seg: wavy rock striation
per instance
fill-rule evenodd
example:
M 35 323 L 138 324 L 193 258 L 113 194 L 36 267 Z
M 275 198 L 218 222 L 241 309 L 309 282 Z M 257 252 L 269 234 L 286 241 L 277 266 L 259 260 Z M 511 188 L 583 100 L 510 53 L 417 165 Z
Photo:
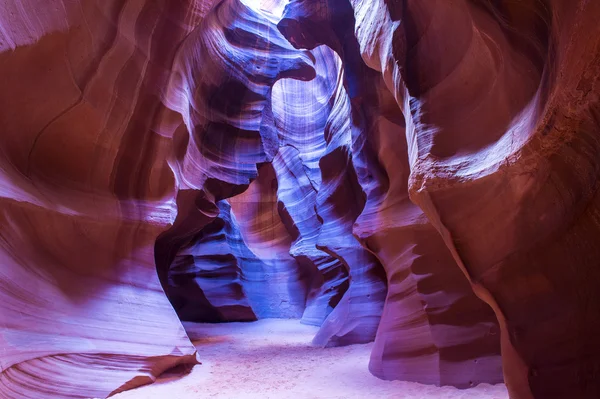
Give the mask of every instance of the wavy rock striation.
M 166 85 L 174 55 L 173 43 L 181 41 L 190 30 L 184 20 L 197 21 L 203 16 L 187 2 L 58 2 L 8 1 L 0 5 L 0 70 L 5 79 L 0 96 L 0 265 L 0 353 L 0 398 L 80 398 L 99 397 L 154 380 L 162 371 L 181 363 L 196 363 L 196 353 L 159 285 L 153 260 L 154 239 L 174 219 L 174 180 L 166 159 L 170 151 L 170 142 L 152 131 L 153 120 L 160 108 L 162 88 Z
M 256 163 L 270 159 L 269 137 L 276 137 L 268 107 L 271 85 L 281 77 L 311 78 L 311 59 L 290 47 L 272 25 L 238 2 L 223 2 L 205 19 L 210 2 L 55 2 L 44 5 L 43 17 L 34 3 L 9 1 L 3 5 L 0 43 L 3 75 L 12 77 L 2 89 L 0 119 L 3 134 L 0 143 L 1 198 L 0 293 L 2 308 L 0 398 L 78 398 L 101 397 L 154 380 L 159 373 L 180 363 L 196 363 L 196 353 L 158 282 L 153 257 L 165 284 L 163 259 L 174 260 L 173 242 L 180 248 L 220 213 L 215 201 L 230 195 L 256 175 Z M 228 96 L 242 88 L 242 102 L 229 105 Z M 238 49 L 247 40 L 255 44 L 256 50 Z M 269 29 L 271 42 L 249 38 L 261 38 Z M 236 71 L 231 68 L 235 63 L 249 69 Z M 172 223 L 169 233 L 158 236 Z M 230 154 L 216 161 L 218 154 Z
M 169 270 L 167 294 L 181 320 L 201 322 L 251 321 L 257 318 L 252 308 L 242 280 L 247 262 L 260 263 L 259 259 L 255 257 L 245 245 L 239 230 L 239 226 L 226 199 L 216 203 L 220 214 L 201 230 L 196 236 L 191 239 L 190 244 L 179 250 Z
M 336 88 L 332 100 L 333 106 L 325 124 L 324 134 L 326 149 L 319 163 L 323 180 L 317 194 L 317 212 L 323 223 L 315 246 L 337 259 L 345 266 L 347 275 L 347 290 L 316 336 L 314 342 L 323 345 L 335 345 L 370 341 L 374 338 L 381 315 L 386 289 L 383 269 L 375 257 L 363 247 L 352 234 L 352 226 L 365 204 L 365 195 L 359 181 L 354 164 L 361 150 L 356 145 L 355 138 L 360 135 L 362 110 L 350 101 L 358 96 L 353 73 L 361 64 L 358 47 L 352 48 L 352 36 L 346 28 L 336 30 L 324 23 L 311 24 L 312 17 L 306 11 L 324 12 L 323 16 L 330 16 L 323 3 L 312 3 L 313 9 L 304 2 L 292 2 L 285 7 L 282 20 L 277 24 L 280 30 L 295 47 L 312 49 L 320 45 L 327 45 L 337 53 L 343 66 L 338 73 Z M 348 3 L 345 7 L 337 7 L 335 11 L 343 17 L 352 15 L 350 7 Z M 317 32 L 323 34 L 317 37 L 310 36 Z
M 0 6 L 0 72 L 7 78 L 0 95 L 0 399 L 104 397 L 151 381 L 171 366 L 197 363 L 197 355 L 179 320 L 219 322 L 290 316 L 319 327 L 313 344 L 327 346 L 375 341 L 369 368 L 378 377 L 461 387 L 502 381 L 501 364 L 512 399 L 600 398 L 597 291 L 600 225 L 598 220 L 600 28 L 600 2 L 581 0 L 455 0 L 331 0 L 59 1 L 5 0 Z
M 598 40 L 596 19 L 600 13 L 599 4 L 585 1 L 570 2 L 557 0 L 513 3 L 478 1 L 438 2 L 352 2 L 357 22 L 356 31 L 365 62 L 380 72 L 406 117 L 410 173 L 409 197 L 420 206 L 439 232 L 478 296 L 492 306 L 500 323 L 505 379 L 513 398 L 589 398 L 598 396 L 600 388 L 596 377 L 599 351 L 597 343 L 599 299 L 593 286 L 597 276 L 598 248 L 590 238 L 597 235 L 598 226 L 593 215 L 597 207 L 598 153 Z
M 371 372 L 383 378 L 408 380 L 441 385 L 469 386 L 481 382 L 498 382 L 502 380 L 498 345 L 497 326 L 492 311 L 474 295 L 441 239 L 422 212 L 408 199 L 408 155 L 404 133 L 404 119 L 377 73 L 364 65 L 360 56 L 359 44 L 353 34 L 354 15 L 349 1 L 308 2 L 292 1 L 287 7 L 279 27 L 297 47 L 311 47 L 317 43 L 326 43 L 341 55 L 344 67 L 344 84 L 351 102 L 337 110 L 337 115 L 352 115 L 348 128 L 351 133 L 352 165 L 358 183 L 366 198 L 361 214 L 354 217 L 353 232 L 369 250 L 375 254 L 385 267 L 388 278 L 388 294 L 370 365 Z
M 341 61 L 332 50 L 323 45 L 310 51 L 315 59 L 316 78 L 307 82 L 288 79 L 281 80 L 274 86 L 272 96 L 275 121 L 280 139 L 280 148 L 273 161 L 273 167 L 277 175 L 277 196 L 280 202 L 283 222 L 294 240 L 289 252 L 299 263 L 310 269 L 315 270 L 307 295 L 306 307 L 302 319 L 303 323 L 320 326 L 340 300 L 347 289 L 347 270 L 340 260 L 317 248 L 317 244 L 322 222 L 317 212 L 317 195 L 322 183 L 319 161 L 325 152 L 326 146 L 324 133 L 328 117 L 331 113 Z
M 269 244 L 278 244 L 276 235 L 285 231 L 280 222 L 278 231 L 272 211 L 274 193 L 269 175 L 259 176 L 257 165 L 271 161 L 278 148 L 278 138 L 271 105 L 271 90 L 276 81 L 283 78 L 312 79 L 315 75 L 312 58 L 307 53 L 295 50 L 283 37 L 267 17 L 239 2 L 227 1 L 217 4 L 208 16 L 186 39 L 178 51 L 169 85 L 166 104 L 170 110 L 164 113 L 160 128 L 173 134 L 174 156 L 171 162 L 178 184 L 178 216 L 173 226 L 158 239 L 156 245 L 157 268 L 167 292 L 177 296 L 178 287 L 168 287 L 174 259 L 181 248 L 192 245 L 194 239 L 219 213 L 216 202 L 230 197 L 238 228 L 246 247 L 244 266 L 241 270 L 245 293 L 254 314 L 264 317 L 301 315 L 304 306 L 305 290 L 302 286 L 306 274 L 289 255 L 289 249 L 282 248 L 273 259 L 258 259 L 270 254 L 264 250 Z M 292 310 L 280 312 L 282 302 L 287 302 Z M 298 287 L 288 287 L 288 279 L 296 280 Z M 272 289 L 265 291 L 261 284 L 268 281 Z M 263 195 L 265 206 L 255 198 Z M 273 278 L 271 282 L 270 268 L 275 268 Z M 250 186 L 249 193 L 239 196 Z M 258 220 L 265 215 L 266 222 Z M 274 239 L 266 242 L 267 236 Z
M 232 208 L 240 224 L 243 239 L 254 256 L 260 263 L 248 264 L 244 271 L 245 285 L 250 296 L 258 317 L 301 318 L 304 311 L 309 283 L 315 270 L 296 261 L 290 254 L 292 239 L 282 221 L 278 205 L 277 192 L 278 187 L 276 174 L 270 163 L 259 167 L 259 177 L 251 183 L 247 191 L 231 199 Z

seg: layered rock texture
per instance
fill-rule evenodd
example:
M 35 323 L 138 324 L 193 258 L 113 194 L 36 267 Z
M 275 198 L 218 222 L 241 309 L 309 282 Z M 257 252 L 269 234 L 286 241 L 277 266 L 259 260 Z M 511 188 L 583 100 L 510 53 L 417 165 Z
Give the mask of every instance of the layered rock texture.
M 513 399 L 600 398 L 600 298 L 596 287 L 600 277 L 600 198 L 597 184 L 600 167 L 600 2 L 581 0 L 438 0 L 157 0 L 53 1 L 7 0 L 0 3 L 0 71 L 4 77 L 0 103 L 0 399 L 104 397 L 151 381 L 170 367 L 202 361 L 179 322 L 250 321 L 263 318 L 296 318 L 319 328 L 312 343 L 327 347 L 375 341 L 369 368 L 378 377 L 465 388 L 483 382 L 506 382 Z

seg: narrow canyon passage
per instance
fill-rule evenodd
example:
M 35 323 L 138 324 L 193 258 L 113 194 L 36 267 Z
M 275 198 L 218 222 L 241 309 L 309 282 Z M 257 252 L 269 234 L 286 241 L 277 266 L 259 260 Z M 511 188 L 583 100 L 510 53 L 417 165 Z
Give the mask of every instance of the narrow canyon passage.
M 361 398 L 600 399 L 600 29 L 599 0 L 0 0 L 0 399 L 48 399 L 131 398 L 170 399 L 239 398 L 357 399 Z
M 311 341 L 318 328 L 301 324 L 298 320 L 266 319 L 255 322 L 210 324 L 184 323 L 186 330 L 201 356 L 202 364 L 196 365 L 188 375 L 163 376 L 154 384 L 115 395 L 113 399 L 163 399 L 167 398 L 188 399 L 208 398 L 215 399 L 447 399 L 507 399 L 508 395 L 504 384 L 492 385 L 484 384 L 465 390 L 399 381 L 385 381 L 372 376 L 368 371 L 368 363 L 373 344 L 360 344 L 341 347 L 322 348 L 311 345 Z

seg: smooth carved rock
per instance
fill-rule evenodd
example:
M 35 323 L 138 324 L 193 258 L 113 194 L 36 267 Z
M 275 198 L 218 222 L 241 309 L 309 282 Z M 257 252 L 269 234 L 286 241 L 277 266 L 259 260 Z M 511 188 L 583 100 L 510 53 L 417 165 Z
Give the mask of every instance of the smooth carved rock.
M 316 247 L 322 223 L 317 211 L 317 194 L 321 186 L 321 171 L 319 167 L 319 161 L 326 150 L 325 127 L 333 106 L 341 60 L 332 50 L 325 46 L 320 46 L 310 51 L 315 59 L 316 78 L 306 82 L 297 80 L 283 79 L 274 85 L 272 98 L 275 122 L 280 138 L 280 148 L 273 161 L 273 167 L 277 176 L 277 196 L 281 206 L 281 211 L 285 216 L 282 220 L 294 240 L 289 252 L 298 262 L 306 267 L 319 270 L 313 276 L 307 297 L 306 307 L 301 320 L 305 323 L 320 326 L 340 300 L 347 289 L 347 269 L 341 261 Z
M 0 157 L 0 326 L 0 398 L 77 398 L 104 397 L 115 392 L 153 381 L 162 371 L 181 363 L 196 363 L 196 352 L 159 285 L 153 260 L 154 240 L 174 218 L 174 179 L 166 161 L 171 143 L 152 131 L 153 120 L 160 106 L 161 90 L 166 84 L 174 54 L 173 44 L 183 40 L 189 29 L 178 22 L 186 12 L 191 20 L 202 18 L 184 2 L 52 2 L 44 3 L 6 1 L 1 6 L 0 71 L 5 78 L 0 95 L 0 146 L 2 153 Z
M 277 30 L 275 24 L 264 15 L 237 1 L 225 1 L 218 4 L 184 41 L 176 56 L 165 103 L 173 112 L 164 112 L 161 121 L 162 131 L 173 135 L 174 156 L 171 162 L 178 184 L 178 216 L 172 228 L 160 236 L 156 245 L 156 260 L 163 285 L 167 285 L 175 257 L 181 248 L 191 246 L 193 240 L 219 213 L 216 203 L 221 200 L 239 195 L 247 189 L 253 179 L 259 179 L 252 187 L 261 187 L 256 165 L 271 161 L 279 145 L 271 107 L 271 93 L 273 85 L 281 78 L 313 79 L 315 73 L 310 54 L 294 49 Z M 235 250 L 243 251 L 245 260 L 239 259 L 245 294 L 254 313 L 260 317 L 301 314 L 304 304 L 305 289 L 296 290 L 292 287 L 286 287 L 286 296 L 295 295 L 299 298 L 292 306 L 296 310 L 281 313 L 274 307 L 282 302 L 275 294 L 264 297 L 260 283 L 267 281 L 270 266 L 279 266 L 276 258 L 266 263 L 249 249 L 252 245 L 251 219 L 256 213 L 245 211 L 237 205 L 244 197 L 230 200 L 244 241 Z M 288 264 L 279 268 L 282 273 L 295 273 L 288 268 L 299 272 L 299 282 L 304 278 L 293 259 L 287 255 Z M 254 246 L 265 245 L 258 236 Z M 282 283 L 275 290 L 282 294 Z M 177 289 L 167 290 L 177 296 Z
M 0 284 L 2 337 L 1 394 L 2 398 L 78 398 L 101 397 L 151 381 L 163 371 L 180 363 L 196 363 L 196 353 L 157 280 L 153 258 L 162 259 L 165 254 L 154 254 L 156 237 L 175 219 L 175 192 L 178 188 L 178 214 L 201 213 L 206 225 L 219 214 L 214 198 L 231 189 L 198 185 L 176 166 L 193 164 L 192 155 L 211 171 L 198 176 L 202 182 L 209 177 L 231 183 L 247 182 L 256 167 L 232 165 L 231 158 L 215 163 L 210 143 L 215 137 L 203 121 L 210 120 L 213 126 L 230 122 L 228 115 L 248 102 L 244 126 L 224 127 L 248 146 L 240 165 L 266 160 L 258 130 L 268 133 L 269 113 L 256 112 L 256 95 L 266 95 L 279 77 L 310 74 L 309 59 L 280 40 L 280 62 L 274 67 L 269 62 L 277 53 L 269 43 L 270 52 L 240 51 L 235 60 L 249 67 L 264 66 L 266 81 L 251 82 L 252 75 L 219 71 L 206 60 L 202 61 L 212 78 L 245 83 L 256 91 L 248 90 L 245 102 L 232 108 L 218 106 L 223 93 L 210 96 L 216 108 L 208 118 L 189 115 L 189 105 L 182 118 L 164 111 L 161 101 L 168 106 L 194 100 L 192 91 L 174 91 L 168 81 L 173 65 L 194 64 L 195 48 L 183 61 L 174 51 L 196 37 L 192 31 L 202 20 L 209 3 L 123 2 L 47 4 L 48 13 L 31 4 L 4 3 L 2 16 L 11 16 L 0 40 L 3 76 L 11 77 L 0 94 L 0 123 L 2 130 L 0 168 L 2 174 L 1 197 L 2 274 Z M 207 20 L 216 35 L 218 24 L 244 20 L 247 8 L 229 1 Z M 182 121 L 189 121 L 193 139 L 202 140 L 205 157 L 192 148 L 187 159 L 181 159 Z M 227 169 L 246 169 L 241 178 L 230 178 Z M 234 30 L 229 39 L 244 42 L 243 30 Z M 168 165 L 172 153 L 170 136 L 175 130 L 175 159 Z M 199 79 L 204 73 L 199 65 L 189 76 Z M 176 228 L 190 233 L 189 227 L 176 222 Z M 192 191 L 200 186 L 210 194 Z M 273 24 L 271 38 L 278 36 Z M 210 57 L 217 64 L 223 57 Z
M 181 320 L 200 322 L 250 321 L 257 318 L 252 308 L 243 282 L 245 263 L 249 261 L 260 262 L 255 256 L 248 259 L 250 251 L 245 245 L 239 231 L 239 227 L 226 200 L 218 201 L 219 216 L 206 225 L 197 236 L 192 239 L 189 245 L 179 250 L 170 268 L 166 292 Z
M 280 149 L 273 162 L 274 168 L 277 173 L 279 183 L 278 188 L 278 196 L 283 205 L 282 210 L 288 216 L 288 224 L 296 237 L 290 249 L 290 253 L 301 266 L 318 271 L 313 274 L 307 294 L 306 303 L 302 319 L 303 323 L 321 326 L 327 317 L 337 305 L 347 289 L 347 270 L 341 261 L 317 248 L 317 242 L 321 226 L 321 222 L 316 211 L 317 192 L 311 183 L 300 159 L 300 152 L 292 146 L 285 146 Z
M 357 93 L 352 74 L 353 70 L 344 68 L 346 62 L 360 61 L 360 54 L 348 30 L 352 25 L 344 27 L 327 25 L 328 20 L 322 19 L 314 23 L 306 11 L 320 13 L 319 17 L 325 18 L 330 15 L 320 2 L 310 4 L 303 2 L 292 2 L 285 7 L 282 20 L 277 24 L 280 30 L 295 47 L 313 49 L 324 43 L 339 54 L 342 66 L 338 74 L 337 85 L 332 101 L 333 106 L 327 120 L 324 135 L 327 147 L 319 163 L 323 180 L 317 194 L 317 212 L 323 223 L 318 236 L 317 247 L 339 260 L 346 267 L 347 281 L 342 282 L 348 289 L 335 308 L 324 322 L 313 342 L 323 345 L 340 345 L 357 342 L 368 342 L 374 338 L 380 318 L 386 290 L 384 273 L 377 259 L 363 247 L 352 234 L 352 226 L 364 206 L 365 196 L 358 180 L 353 162 L 356 157 L 354 143 L 358 123 L 350 101 Z M 336 9 L 342 16 L 353 16 L 350 4 Z
M 600 3 L 582 0 L 526 0 L 521 2 L 472 0 L 254 0 L 34 2 L 6 0 L 0 7 L 0 71 L 5 78 L 0 97 L 0 334 L 0 399 L 102 397 L 152 381 L 169 367 L 198 361 L 178 318 L 200 321 L 252 320 L 263 317 L 297 317 L 320 328 L 313 342 L 323 346 L 375 341 L 369 369 L 379 377 L 462 387 L 501 380 L 498 354 L 500 338 L 505 379 L 513 399 L 587 399 L 600 397 L 598 377 L 599 246 L 598 197 L 600 34 Z
M 356 32 L 367 64 L 380 70 L 407 119 L 407 135 L 411 173 L 409 190 L 411 199 L 421 207 L 440 233 L 477 294 L 492 306 L 500 322 L 505 379 L 512 398 L 591 398 L 600 395 L 597 373 L 600 350 L 597 343 L 599 299 L 595 287 L 599 252 L 594 238 L 599 228 L 594 215 L 597 207 L 598 101 L 598 28 L 599 4 L 585 1 L 570 2 L 557 0 L 548 2 L 449 2 L 370 2 L 352 1 L 357 21 Z
M 248 263 L 244 270 L 245 287 L 258 317 L 301 318 L 304 311 L 308 287 L 316 271 L 314 268 L 298 262 L 290 254 L 292 239 L 282 221 L 277 198 L 277 177 L 271 164 L 265 164 L 259 168 L 259 176 L 244 193 L 230 199 L 233 211 L 239 223 L 242 236 L 250 251 L 259 262 Z
M 476 297 L 439 235 L 419 208 L 411 202 L 408 196 L 408 155 L 402 119 L 398 120 L 397 107 L 390 93 L 381 88 L 379 99 L 372 99 L 380 113 L 368 135 L 372 146 L 378 150 L 378 158 L 388 178 L 370 190 L 365 208 L 354 226 L 354 231 L 377 256 L 385 267 L 388 278 L 388 294 L 371 359 L 370 370 L 380 378 L 417 381 L 430 384 L 469 387 L 482 382 L 495 383 L 502 381 L 499 329 L 492 309 Z
M 239 2 L 230 0 L 219 3 L 208 16 L 186 39 L 178 51 L 174 64 L 166 105 L 181 114 L 182 119 L 175 133 L 175 173 L 181 188 L 207 189 L 207 181 L 213 180 L 235 186 L 247 185 L 257 177 L 257 164 L 271 161 L 278 148 L 278 141 L 271 106 L 271 90 L 276 81 L 283 78 L 309 80 L 315 77 L 312 59 L 308 53 L 295 50 L 276 29 L 276 25 L 260 14 Z
M 382 311 L 386 289 L 383 270 L 375 257 L 360 245 L 359 241 L 352 235 L 352 226 L 364 206 L 364 195 L 358 182 L 352 161 L 352 134 L 347 116 L 350 112 L 349 99 L 341 80 L 339 81 L 334 104 L 325 132 L 327 143 L 326 151 L 320 162 L 322 174 L 322 184 L 317 196 L 317 212 L 323 223 L 317 241 L 317 247 L 337 259 L 346 267 L 348 275 L 347 290 L 335 308 L 327 318 L 313 341 L 318 344 L 335 345 L 370 341 L 374 338 Z
M 408 380 L 440 385 L 468 386 L 482 382 L 502 382 L 498 330 L 492 310 L 475 296 L 442 240 L 425 216 L 408 198 L 409 169 L 403 117 L 378 74 L 363 64 L 353 30 L 354 18 L 349 1 L 310 2 L 294 1 L 287 6 L 279 27 L 297 47 L 311 47 L 324 42 L 339 52 L 343 60 L 345 85 L 352 101 L 344 110 L 337 110 L 337 115 L 352 115 L 348 128 L 352 133 L 352 161 L 357 181 L 366 196 L 366 202 L 353 227 L 353 232 L 382 262 L 388 277 L 388 293 L 370 365 L 371 372 L 383 378 Z

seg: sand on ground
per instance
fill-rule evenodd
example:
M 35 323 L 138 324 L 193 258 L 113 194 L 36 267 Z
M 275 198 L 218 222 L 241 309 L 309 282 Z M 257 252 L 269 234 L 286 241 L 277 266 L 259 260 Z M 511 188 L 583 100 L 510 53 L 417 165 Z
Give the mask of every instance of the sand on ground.
M 324 348 L 311 346 L 311 340 L 317 331 L 316 327 L 303 325 L 298 320 L 266 319 L 258 322 L 210 324 L 184 323 L 190 337 L 197 347 L 202 364 L 194 366 L 190 373 L 182 377 L 164 376 L 153 384 L 115 395 L 116 399 L 359 399 L 509 399 L 505 384 L 492 385 L 484 384 L 465 390 L 448 387 L 438 387 L 409 382 L 380 380 L 369 373 L 368 365 L 372 344 L 354 345 L 344 347 Z

